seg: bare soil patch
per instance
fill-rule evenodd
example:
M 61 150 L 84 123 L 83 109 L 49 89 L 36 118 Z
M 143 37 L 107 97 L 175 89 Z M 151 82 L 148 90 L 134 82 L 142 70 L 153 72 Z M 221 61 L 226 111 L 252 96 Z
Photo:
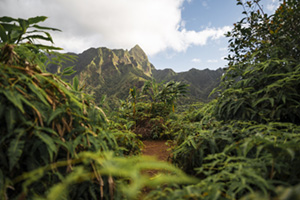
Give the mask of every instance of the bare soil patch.
M 168 161 L 168 160 L 170 153 L 171 152 L 166 150 L 169 149 L 169 148 L 166 143 L 168 141 L 164 140 L 163 141 L 151 140 L 144 140 L 143 142 L 145 147 L 144 148 L 142 151 L 143 156 L 144 155 L 153 156 L 157 158 L 159 160 L 164 161 Z
M 171 151 L 168 151 L 169 147 L 166 140 L 159 141 L 157 140 L 143 140 L 144 148 L 142 151 L 143 156 L 144 155 L 157 157 L 156 158 L 159 160 L 168 162 Z M 149 188 L 144 188 L 142 191 L 142 193 L 139 199 L 144 199 L 144 197 L 152 190 Z M 147 170 L 144 172 L 151 176 L 154 176 L 160 171 L 156 170 Z

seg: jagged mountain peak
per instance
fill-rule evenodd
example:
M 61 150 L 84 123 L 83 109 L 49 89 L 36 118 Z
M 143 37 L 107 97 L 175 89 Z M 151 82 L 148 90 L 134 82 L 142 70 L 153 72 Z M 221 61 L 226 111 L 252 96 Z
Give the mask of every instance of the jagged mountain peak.
M 137 59 L 141 62 L 146 61 L 144 60 L 148 60 L 148 58 L 146 54 L 143 50 L 139 45 L 135 45 L 132 49 L 130 49 L 129 53 L 136 59 Z
M 144 52 L 141 47 L 137 44 L 132 48 L 131 47 L 130 51 L 140 51 Z

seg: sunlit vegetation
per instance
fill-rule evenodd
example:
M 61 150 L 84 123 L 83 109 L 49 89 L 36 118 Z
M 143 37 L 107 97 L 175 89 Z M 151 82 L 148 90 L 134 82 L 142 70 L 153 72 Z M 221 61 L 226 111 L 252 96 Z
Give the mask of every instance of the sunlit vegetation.
M 237 0 L 238 6 L 243 6 L 245 18 L 234 24 L 232 31 L 227 34 L 229 45 L 228 65 L 219 86 L 215 89 L 212 97 L 217 97 L 208 103 L 200 102 L 187 105 L 179 105 L 178 101 L 188 93 L 188 85 L 178 81 L 160 82 L 154 79 L 144 81 L 142 87 L 128 88 L 128 98 L 119 100 L 121 105 L 114 112 L 106 113 L 102 110 L 106 94 L 97 94 L 100 100 L 96 102 L 92 95 L 88 94 L 76 75 L 70 82 L 61 79 L 75 72 L 72 68 L 66 68 L 54 74 L 46 71 L 51 55 L 55 55 L 56 65 L 76 59 L 71 56 L 55 53 L 59 48 L 48 45 L 41 45 L 37 41 L 53 42 L 48 31 L 58 31 L 57 29 L 39 26 L 38 23 L 44 21 L 46 17 L 36 17 L 28 19 L 0 18 L 0 125 L 0 199 L 138 199 L 142 197 L 146 199 L 289 199 L 300 199 L 300 34 L 300 2 L 295 0 L 284 1 L 272 16 L 266 15 L 257 0 L 244 2 Z M 170 163 L 162 162 L 140 155 L 144 139 L 158 140 L 167 138 L 171 143 Z M 151 169 L 158 170 L 157 175 L 151 178 L 145 171 Z M 145 187 L 152 189 L 149 193 L 140 195 Z

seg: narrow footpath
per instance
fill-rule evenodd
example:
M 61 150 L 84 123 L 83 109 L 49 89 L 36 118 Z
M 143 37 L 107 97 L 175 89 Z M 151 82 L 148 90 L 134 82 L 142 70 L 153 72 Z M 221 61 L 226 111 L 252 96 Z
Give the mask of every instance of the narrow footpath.
M 166 140 L 161 141 L 153 140 L 143 140 L 144 148 L 142 151 L 142 155 L 152 156 L 157 158 L 159 160 L 168 162 L 168 159 L 171 151 L 167 151 L 170 147 L 166 145 Z M 139 198 L 140 200 L 144 199 L 144 197 L 152 190 L 149 188 L 144 188 L 140 197 Z M 146 170 L 148 171 L 144 171 L 151 176 L 155 176 L 156 175 L 158 171 L 156 170 Z
M 168 158 L 171 152 L 166 150 L 169 148 L 166 144 L 167 141 L 163 140 L 165 141 L 148 140 L 144 140 L 146 141 L 143 141 L 145 147 L 142 151 L 143 156 L 144 155 L 157 157 L 156 158 L 159 160 L 164 161 L 168 161 Z
M 144 145 L 144 149 L 142 151 L 142 155 L 152 156 L 159 160 L 159 161 L 163 161 L 167 162 L 170 160 L 168 160 L 170 153 L 171 152 L 166 149 L 169 149 L 169 145 L 168 147 L 166 143 L 167 141 L 165 140 L 161 141 L 153 140 L 145 140 L 143 141 Z M 154 176 L 159 171 L 155 170 L 146 170 L 146 174 L 147 172 L 150 176 Z

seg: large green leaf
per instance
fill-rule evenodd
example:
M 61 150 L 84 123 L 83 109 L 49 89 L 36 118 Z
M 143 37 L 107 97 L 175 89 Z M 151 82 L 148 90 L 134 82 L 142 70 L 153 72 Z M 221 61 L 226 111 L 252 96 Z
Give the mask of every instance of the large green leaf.
M 33 93 L 35 93 L 38 98 L 38 100 L 39 100 L 45 104 L 46 106 L 50 106 L 47 100 L 46 99 L 47 94 L 46 93 L 44 90 L 38 87 L 37 86 L 30 83 L 29 82 L 28 86 Z
M 48 27 L 36 25 L 31 26 L 38 29 L 47 30 L 58 31 L 62 31 L 59 29 Z
M 65 112 L 65 110 L 61 108 L 57 108 L 56 110 L 52 112 L 48 119 L 47 124 L 49 125 L 52 121 L 54 119 L 61 114 Z
M 34 45 L 40 49 L 47 50 L 63 50 L 63 48 L 51 46 L 39 44 L 36 44 Z
M 77 76 L 76 75 L 73 79 L 73 88 L 75 91 L 79 91 L 79 81 Z
M 22 29 L 23 33 L 24 35 L 29 27 L 29 22 L 27 20 L 19 18 L 18 21 Z
M 53 161 L 53 157 L 54 155 L 57 151 L 58 150 L 54 142 L 54 139 L 48 135 L 40 131 L 36 131 L 35 133 L 35 137 L 36 136 L 42 140 L 47 146 L 46 146 L 50 159 L 50 161 Z
M 12 170 L 19 160 L 23 152 L 24 144 L 25 146 L 25 141 L 24 141 L 19 138 L 12 139 L 9 145 L 8 152 L 9 163 L 9 167 L 10 171 Z
M 52 43 L 53 43 L 53 41 L 51 37 L 49 38 L 50 37 L 45 37 L 41 35 L 28 35 L 30 36 L 23 37 L 22 40 L 28 40 L 32 41 L 36 39 L 39 40 L 43 40 L 48 41 Z
M 34 24 L 45 21 L 47 18 L 46 16 L 36 16 L 38 17 L 29 18 L 28 20 L 29 24 Z
M 2 41 L 4 43 L 8 41 L 8 38 L 6 34 L 6 31 L 2 25 L 0 23 L 0 38 Z
M 20 27 L 15 24 L 12 24 L 0 23 L 3 27 L 5 31 L 10 32 L 12 32 L 14 30 L 20 30 Z
M 4 17 L 0 17 L 0 21 L 3 22 L 9 23 L 15 21 L 17 22 L 18 20 L 11 17 L 5 16 Z
M 9 43 L 14 43 L 18 42 L 18 38 L 19 40 L 23 34 L 23 31 L 20 29 L 13 29 L 10 34 L 10 36 L 9 34 L 10 38 Z
M 4 90 L 2 91 L 3 93 L 10 102 L 15 106 L 23 113 L 25 112 L 23 107 L 22 102 L 19 95 L 15 90 L 10 89 L 8 90 Z
M 5 110 L 6 111 L 5 116 L 6 126 L 8 133 L 12 133 L 17 121 L 17 114 L 18 116 L 17 110 L 13 107 L 8 106 Z

